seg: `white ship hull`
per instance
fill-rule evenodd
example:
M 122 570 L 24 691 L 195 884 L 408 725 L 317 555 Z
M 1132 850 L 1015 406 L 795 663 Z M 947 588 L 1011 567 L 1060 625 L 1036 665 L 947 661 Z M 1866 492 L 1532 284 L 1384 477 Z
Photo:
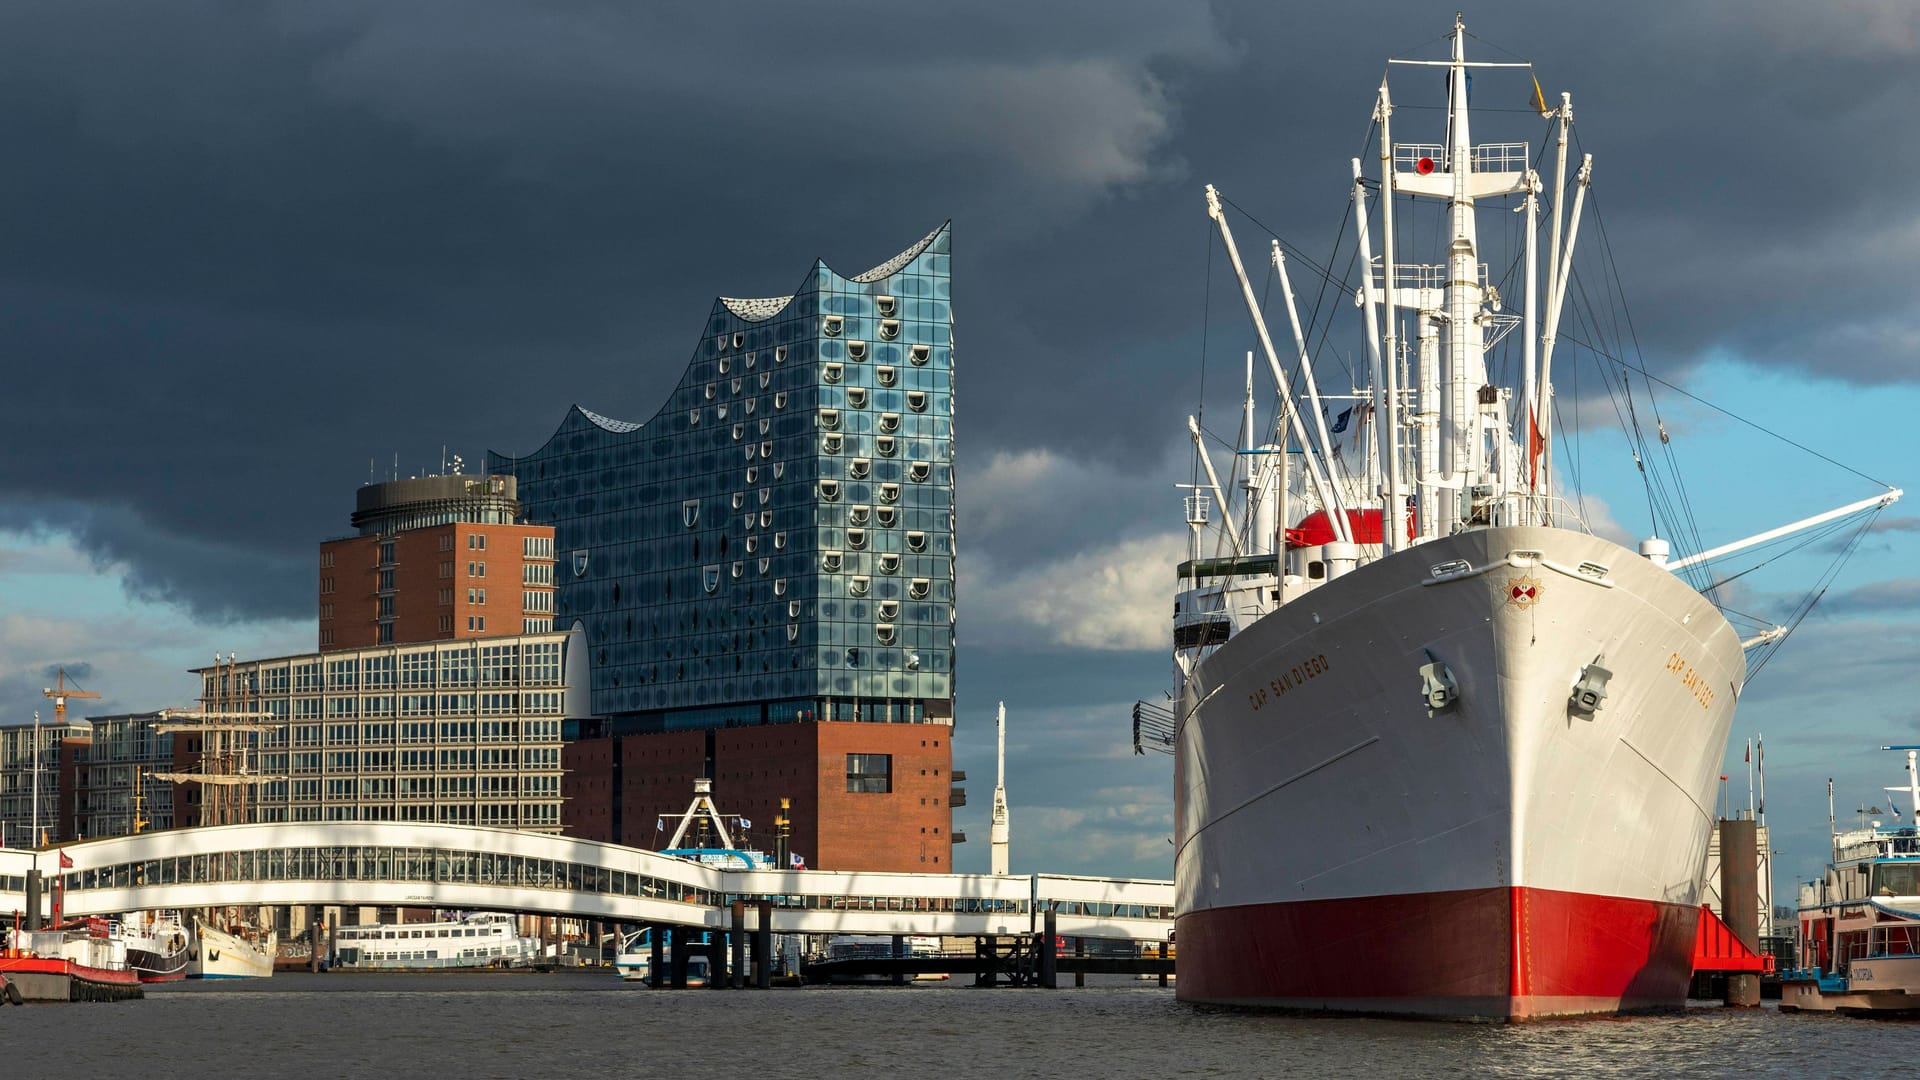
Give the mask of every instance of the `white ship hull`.
M 272 975 L 277 946 L 277 933 L 269 932 L 255 941 L 214 927 L 197 917 L 194 922 L 195 934 L 187 967 L 187 977 L 208 979 L 231 978 L 266 978 Z
M 1179 996 L 1185 1000 L 1360 1012 L 1513 1019 L 1672 1007 L 1684 1002 L 1716 784 L 1745 660 L 1737 634 L 1706 599 L 1665 570 L 1609 541 L 1550 528 L 1491 528 L 1428 542 L 1323 584 L 1242 630 L 1201 663 L 1183 690 L 1177 751 Z M 1599 659 L 1612 672 L 1603 706 L 1590 716 L 1568 708 L 1572 686 Z M 1455 703 L 1430 715 L 1418 670 L 1432 658 L 1446 665 L 1459 689 Z M 1478 571 L 1434 582 L 1434 568 L 1459 560 Z

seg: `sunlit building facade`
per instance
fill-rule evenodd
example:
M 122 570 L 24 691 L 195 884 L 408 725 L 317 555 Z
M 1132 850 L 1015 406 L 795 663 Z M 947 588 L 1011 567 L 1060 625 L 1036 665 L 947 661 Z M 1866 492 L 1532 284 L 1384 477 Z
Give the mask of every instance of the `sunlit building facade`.
M 734 800 L 792 796 L 808 821 L 857 820 L 912 807 L 913 856 L 894 860 L 849 855 L 870 868 L 946 870 L 950 838 L 950 739 L 941 732 L 886 729 L 952 723 L 954 679 L 953 351 L 950 228 L 944 225 L 889 261 L 849 278 L 817 262 L 791 297 L 716 300 L 695 344 L 690 364 L 658 413 L 643 423 L 615 421 L 575 405 L 547 444 L 524 456 L 489 454 L 487 473 L 514 476 L 527 521 L 554 527 L 556 626 L 581 625 L 589 654 L 593 721 L 572 731 L 583 739 L 621 739 L 803 723 L 872 724 L 872 748 L 810 738 L 783 767 L 759 746 L 734 751 L 790 776 L 792 791 L 736 790 Z M 646 743 L 581 748 L 581 761 L 631 762 L 582 770 L 581 813 L 652 828 L 658 813 L 683 807 L 698 769 L 719 781 L 730 769 L 719 741 L 707 737 L 665 754 Z M 812 844 L 816 865 L 833 865 L 837 838 L 795 832 L 795 846 Z M 910 744 L 915 764 L 909 784 L 889 756 Z M 602 838 L 647 842 L 628 824 Z M 635 793 L 642 788 L 675 792 L 671 805 Z M 886 793 L 868 774 L 889 768 Z M 677 762 L 644 776 L 652 758 Z

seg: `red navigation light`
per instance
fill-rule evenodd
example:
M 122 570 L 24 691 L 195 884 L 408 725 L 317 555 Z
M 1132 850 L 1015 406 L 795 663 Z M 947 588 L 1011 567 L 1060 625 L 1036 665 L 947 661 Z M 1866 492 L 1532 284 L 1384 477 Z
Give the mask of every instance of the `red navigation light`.
M 1416 169 L 1419 174 L 1426 175 L 1432 174 L 1435 168 L 1435 163 L 1431 157 L 1421 157 L 1416 165 Z

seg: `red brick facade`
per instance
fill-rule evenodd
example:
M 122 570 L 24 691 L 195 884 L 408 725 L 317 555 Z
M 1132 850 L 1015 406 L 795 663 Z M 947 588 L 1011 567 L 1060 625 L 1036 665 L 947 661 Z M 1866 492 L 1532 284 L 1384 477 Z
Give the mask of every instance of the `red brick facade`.
M 789 850 L 804 857 L 810 869 L 943 872 L 951 871 L 951 727 L 935 724 L 839 723 L 787 724 L 586 739 L 568 743 L 564 751 L 565 835 L 652 848 L 664 846 L 693 795 L 693 780 L 712 771 L 714 800 L 723 813 L 745 817 L 753 823 L 741 845 L 773 852 L 780 798 L 791 799 Z M 891 792 L 848 792 L 847 755 L 889 755 Z
M 318 574 L 318 647 L 323 651 L 378 645 L 382 570 L 392 571 L 393 643 L 402 643 L 522 634 L 524 617 L 551 618 L 553 589 L 552 526 L 453 523 L 405 530 L 389 536 L 355 536 L 321 543 Z M 527 538 L 545 538 L 540 557 L 525 556 Z M 393 544 L 393 565 L 384 568 L 380 561 L 382 543 Z M 527 593 L 545 593 L 545 604 L 528 605 Z

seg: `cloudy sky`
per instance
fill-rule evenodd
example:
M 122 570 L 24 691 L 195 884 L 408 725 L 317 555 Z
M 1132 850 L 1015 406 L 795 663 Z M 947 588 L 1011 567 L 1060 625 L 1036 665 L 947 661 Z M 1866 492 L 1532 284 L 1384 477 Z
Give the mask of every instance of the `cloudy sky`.
M 961 868 L 984 868 L 994 700 L 1008 700 L 1016 868 L 1170 875 L 1171 767 L 1127 748 L 1129 704 L 1168 688 L 1165 620 L 1199 363 L 1229 371 L 1251 341 L 1210 250 L 1200 188 L 1209 181 L 1304 251 L 1332 251 L 1385 57 L 1430 51 L 1451 26 L 1451 4 L 1158 3 L 918 5 L 854 2 L 669 5 L 491 0 L 256 4 L 57 1 L 0 7 L 0 343 L 0 722 L 28 721 L 51 665 L 67 664 L 115 710 L 181 703 L 194 689 L 181 670 L 218 650 L 268 656 L 310 644 L 315 542 L 346 531 L 353 489 L 375 470 L 435 470 L 445 454 L 535 448 L 575 401 L 617 418 L 650 417 L 686 361 L 713 296 L 789 293 L 816 256 L 849 273 L 881 261 L 950 217 L 955 223 L 962 581 L 959 757 L 974 777 Z M 1476 48 L 1531 58 L 1549 94 L 1569 89 L 1644 363 L 1668 380 L 1865 474 L 1856 475 L 1675 396 L 1669 421 L 1708 542 L 1732 539 L 1914 478 L 1920 405 L 1920 219 L 1907 192 L 1920 168 L 1920 7 L 1901 0 L 1699 0 L 1688 3 L 1488 4 L 1467 13 Z M 1916 518 L 1895 507 L 1744 699 L 1734 743 L 1764 730 L 1785 881 L 1822 860 L 1824 778 L 1838 776 L 1843 812 L 1901 777 L 1877 743 L 1915 738 Z M 1630 457 L 1594 435 L 1582 477 L 1627 532 L 1646 531 Z M 1815 557 L 1798 578 L 1768 577 L 1751 602 L 1780 611 L 1827 563 Z M 1612 419 L 1567 390 L 1562 403 L 1583 429 Z

